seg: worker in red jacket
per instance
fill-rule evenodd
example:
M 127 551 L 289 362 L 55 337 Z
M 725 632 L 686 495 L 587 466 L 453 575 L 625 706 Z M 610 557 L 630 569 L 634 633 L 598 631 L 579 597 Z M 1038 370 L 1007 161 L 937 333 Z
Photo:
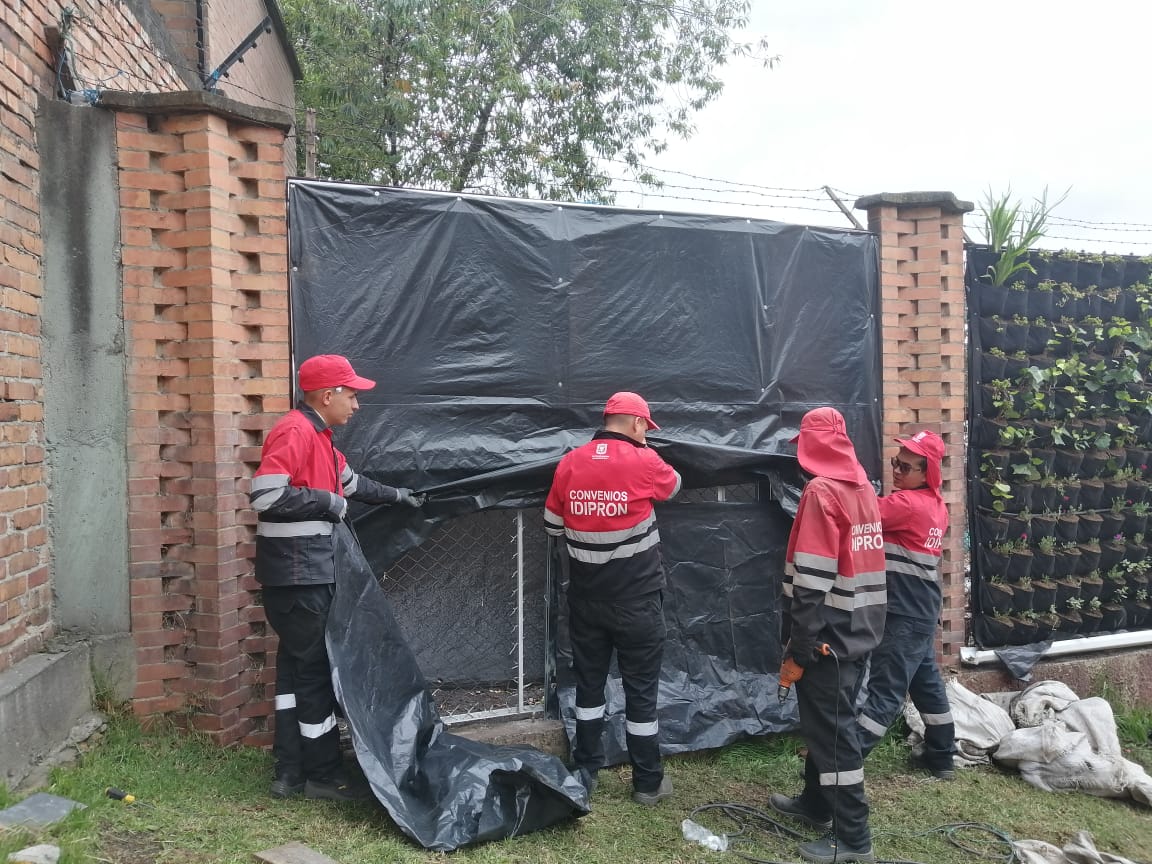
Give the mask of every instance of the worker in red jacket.
M 367 503 L 420 506 L 423 498 L 406 489 L 390 487 L 354 472 L 332 441 L 332 427 L 345 425 L 359 408 L 357 393 L 375 387 L 375 381 L 356 375 L 347 359 L 338 355 L 318 355 L 301 363 L 297 379 L 303 396 L 296 409 L 283 416 L 268 433 L 248 497 L 258 515 L 255 568 L 256 579 L 263 586 L 263 605 L 267 621 L 279 638 L 277 662 L 273 797 L 286 798 L 303 793 L 306 797 L 345 800 L 364 798 L 371 794 L 366 784 L 351 783 L 343 771 L 335 713 L 336 704 L 325 640 L 326 623 L 335 588 L 333 527 L 347 514 L 347 498 Z
M 665 580 L 653 503 L 671 498 L 680 488 L 682 478 L 646 444 L 646 431 L 659 429 L 652 420 L 647 402 L 634 392 L 617 392 L 606 402 L 604 426 L 590 442 L 566 454 L 559 462 L 545 506 L 545 529 L 552 536 L 565 538 L 570 564 L 568 596 L 570 629 L 576 682 L 576 738 L 573 753 L 574 768 L 591 795 L 596 785 L 596 772 L 604 763 L 603 731 L 606 706 L 604 689 L 615 649 L 626 701 L 626 740 L 633 771 L 633 801 L 652 806 L 672 794 L 672 784 L 664 774 L 658 737 L 657 698 L 666 631 L 661 602 Z
M 943 537 L 949 525 L 949 513 L 941 495 L 941 462 L 946 450 L 943 440 L 932 431 L 921 431 L 907 439 L 895 439 L 901 448 L 891 461 L 893 493 L 879 499 L 886 555 L 888 610 L 884 638 L 871 657 L 867 700 L 858 717 L 864 756 L 872 750 L 901 711 L 908 694 L 925 724 L 924 751 L 917 761 L 938 779 L 954 779 L 955 729 L 944 684 L 936 659 L 935 637 L 943 603 L 939 573 Z
M 842 415 L 832 407 L 822 407 L 804 414 L 798 437 L 798 462 L 810 479 L 804 488 L 788 543 L 783 591 L 783 638 L 786 644 L 782 681 L 789 667 L 803 670 L 796 685 L 801 731 L 808 746 L 804 789 L 798 797 L 773 794 L 769 802 L 772 809 L 830 833 L 798 848 L 804 860 L 829 864 L 847 862 L 874 862 L 861 754 L 855 719 L 855 703 L 866 658 L 879 642 L 885 625 L 886 591 L 881 521 L 876 495 L 858 461 Z

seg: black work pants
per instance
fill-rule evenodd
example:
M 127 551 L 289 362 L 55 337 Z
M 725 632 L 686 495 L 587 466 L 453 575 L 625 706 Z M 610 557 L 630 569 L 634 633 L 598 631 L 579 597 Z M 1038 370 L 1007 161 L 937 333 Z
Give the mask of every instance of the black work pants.
M 625 696 L 628 753 L 633 769 L 633 788 L 640 792 L 652 792 L 658 789 L 663 779 L 663 768 L 659 745 L 657 706 L 660 673 L 666 630 L 663 616 L 661 591 L 637 598 L 619 601 L 569 597 L 569 616 L 574 667 L 576 675 L 576 744 L 573 754 L 575 765 L 594 771 L 602 767 L 604 760 L 603 732 L 606 706 L 604 689 L 615 649 Z
M 805 786 L 801 798 L 806 810 L 819 818 L 834 820 L 834 832 L 839 840 L 849 846 L 863 848 L 871 843 L 868 821 L 869 807 L 864 793 L 863 763 L 857 731 L 855 703 L 861 682 L 864 660 L 836 662 L 832 657 L 823 657 L 809 665 L 796 685 L 801 730 L 809 749 L 805 765 Z
M 325 629 L 335 585 L 264 588 L 263 594 L 266 618 L 278 637 L 274 753 L 277 777 L 289 777 L 298 781 L 328 779 L 338 772 L 342 763 L 335 714 L 336 703 L 325 641 Z

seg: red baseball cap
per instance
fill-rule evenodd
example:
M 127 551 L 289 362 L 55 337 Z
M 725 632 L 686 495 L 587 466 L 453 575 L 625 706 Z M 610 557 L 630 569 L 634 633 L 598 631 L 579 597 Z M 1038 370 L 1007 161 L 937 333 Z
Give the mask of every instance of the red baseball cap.
M 930 430 L 923 430 L 908 438 L 898 438 L 894 439 L 897 444 L 913 453 L 924 457 L 926 461 L 926 479 L 930 488 L 939 492 L 942 482 L 941 462 L 945 455 L 946 449 L 945 443 L 940 436 Z
M 605 406 L 604 415 L 625 415 L 641 417 L 646 420 L 651 430 L 659 430 L 660 427 L 655 424 L 651 418 L 650 411 L 648 404 L 642 397 L 633 392 L 623 391 L 616 393 L 610 397 Z
M 317 355 L 306 360 L 300 365 L 298 375 L 299 389 L 305 393 L 326 388 L 347 387 L 358 391 L 369 390 L 375 387 L 376 381 L 358 376 L 353 369 L 348 359 L 340 355 Z

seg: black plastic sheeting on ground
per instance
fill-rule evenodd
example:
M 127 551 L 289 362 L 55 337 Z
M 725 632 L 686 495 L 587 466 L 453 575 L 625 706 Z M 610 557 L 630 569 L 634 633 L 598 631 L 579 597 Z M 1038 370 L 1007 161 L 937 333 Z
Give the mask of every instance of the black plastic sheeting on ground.
M 445 732 L 423 676 L 401 634 L 389 604 L 350 530 L 342 524 L 336 527 L 336 595 L 330 612 L 327 640 L 337 694 L 347 720 L 358 760 L 376 795 L 397 825 L 428 850 L 450 851 L 469 844 L 532 832 L 590 811 L 586 791 L 557 758 L 529 747 L 493 746 Z

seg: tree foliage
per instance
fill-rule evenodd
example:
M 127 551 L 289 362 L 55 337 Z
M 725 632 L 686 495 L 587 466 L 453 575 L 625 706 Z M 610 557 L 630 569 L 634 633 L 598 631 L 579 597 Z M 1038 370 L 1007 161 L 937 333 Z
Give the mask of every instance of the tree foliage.
M 722 92 L 717 70 L 732 55 L 763 56 L 764 44 L 739 43 L 733 34 L 747 26 L 750 0 L 280 0 L 305 76 L 298 89 L 299 107 L 317 109 L 319 175 L 332 179 L 559 199 L 610 200 L 609 179 L 597 168 L 599 158 L 623 161 L 644 181 L 643 158 L 664 149 L 670 136 L 691 135 L 693 115 Z

